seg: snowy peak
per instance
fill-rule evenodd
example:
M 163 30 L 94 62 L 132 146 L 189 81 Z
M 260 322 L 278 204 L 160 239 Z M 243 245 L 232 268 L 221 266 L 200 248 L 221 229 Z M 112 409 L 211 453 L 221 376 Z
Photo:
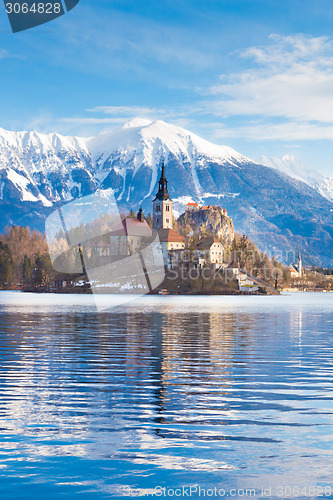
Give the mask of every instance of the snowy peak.
M 314 263 L 327 262 L 332 248 L 332 223 L 333 205 L 320 194 L 303 182 L 323 182 L 321 176 L 307 170 L 293 157 L 286 156 L 281 159 L 264 159 L 254 162 L 229 147 L 216 145 L 181 127 L 163 122 L 137 118 L 126 123 L 123 127 L 90 138 L 66 137 L 59 134 L 40 134 L 36 132 L 10 132 L 0 128 L 0 204 L 2 208 L 2 229 L 7 224 L 29 225 L 43 230 L 44 219 L 56 202 L 67 203 L 73 199 L 93 193 L 97 188 L 113 190 L 120 210 L 137 209 L 141 204 L 146 214 L 152 210 L 152 199 L 156 193 L 162 162 L 165 163 L 168 182 L 168 189 L 176 210 L 183 211 L 188 201 L 194 201 L 200 204 L 225 207 L 232 218 L 238 231 L 248 234 L 263 249 L 276 255 L 281 250 L 288 252 L 294 248 L 300 248 L 312 255 Z M 321 192 L 327 196 L 333 192 L 331 181 L 326 180 Z M 270 169 L 260 163 L 270 164 Z
M 0 128 L 0 199 L 8 201 L 14 198 L 20 201 L 38 201 L 46 206 L 59 201 L 69 201 L 74 198 L 92 193 L 97 187 L 115 189 L 118 201 L 135 204 L 151 197 L 155 191 L 162 162 L 166 164 L 170 177 L 177 180 L 178 186 L 171 184 L 171 194 L 177 199 L 190 195 L 199 202 L 209 195 L 219 198 L 225 196 L 239 196 L 239 189 L 237 183 L 223 180 L 221 176 L 224 168 L 237 172 L 255 165 L 253 161 L 226 146 L 216 145 L 181 127 L 158 120 L 134 118 L 119 128 L 90 138 L 68 137 L 56 133 L 44 134 L 33 132 L 10 132 Z M 262 157 L 258 162 L 314 186 L 323 182 L 322 176 L 304 167 L 295 157 L 286 155 L 282 158 Z M 331 183 L 327 182 L 319 189 L 320 193 L 331 193 Z
M 151 120 L 142 118 L 134 118 L 124 124 L 121 128 L 127 129 L 128 128 L 139 128 L 144 127 L 149 125 L 153 122 Z
M 279 157 L 263 156 L 257 159 L 258 163 L 262 164 L 275 169 L 289 175 L 289 176 L 305 183 L 317 190 L 320 194 L 329 200 L 333 202 L 333 178 L 325 178 L 318 172 L 305 166 L 300 159 L 292 155 L 285 155 L 279 159 Z
M 103 133 L 88 141 L 88 148 L 97 155 L 103 153 L 104 157 L 106 152 L 112 153 L 116 150 L 125 149 L 130 151 L 141 152 L 149 164 L 152 157 L 152 150 L 160 149 L 167 155 L 170 153 L 179 157 L 184 156 L 188 158 L 194 154 L 198 157 L 205 156 L 223 163 L 234 159 L 235 163 L 248 163 L 250 160 L 227 146 L 219 146 L 209 142 L 201 138 L 195 134 L 175 125 L 172 125 L 160 120 L 152 121 L 140 118 L 136 118 L 126 123 L 124 126 L 114 131 Z
M 310 169 L 303 164 L 300 159 L 292 155 L 285 155 L 282 157 L 263 156 L 257 159 L 258 163 L 265 165 L 280 171 L 294 178 L 312 186 L 316 183 L 323 181 L 323 176 L 315 170 Z
M 115 189 L 119 200 L 129 201 L 133 190 L 137 190 L 142 199 L 151 196 L 158 180 L 158 175 L 161 163 L 170 164 L 175 174 L 179 174 L 189 189 L 198 195 L 204 194 L 205 189 L 200 183 L 198 171 L 209 167 L 211 163 L 238 168 L 251 162 L 246 158 L 229 147 L 215 145 L 180 127 L 158 120 L 153 121 L 136 117 L 115 130 L 103 133 L 91 138 L 67 137 L 56 133 L 46 134 L 25 131 L 19 132 L 11 132 L 0 128 L 0 177 L 1 187 L 0 198 L 5 201 L 14 198 L 20 201 L 38 201 L 46 205 L 59 201 L 68 201 L 78 196 L 88 194 L 98 187 Z
M 333 202 L 333 177 L 329 177 L 331 178 L 326 178 L 321 182 L 314 186 L 320 194 L 329 200 Z

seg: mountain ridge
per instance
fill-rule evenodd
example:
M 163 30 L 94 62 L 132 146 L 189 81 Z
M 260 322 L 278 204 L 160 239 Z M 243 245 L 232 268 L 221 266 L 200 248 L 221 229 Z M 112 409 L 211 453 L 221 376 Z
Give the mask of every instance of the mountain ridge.
M 56 206 L 93 192 L 98 188 L 104 189 L 113 188 L 120 210 L 137 209 L 141 203 L 146 212 L 152 211 L 152 199 L 155 195 L 161 163 L 165 162 L 170 194 L 177 214 L 181 214 L 189 200 L 202 204 L 220 205 L 227 209 L 235 224 L 236 231 L 247 233 L 261 249 L 271 254 L 281 255 L 281 260 L 287 262 L 286 252 L 302 250 L 308 263 L 330 265 L 332 261 L 333 233 L 333 204 L 314 189 L 303 182 L 275 169 L 257 163 L 227 146 L 215 145 L 180 127 L 158 120 L 154 121 L 134 119 L 118 129 L 89 138 L 67 137 L 56 134 L 40 134 L 36 132 L 10 132 L 0 129 L 0 201 L 3 217 L 2 229 L 5 224 L 32 223 L 35 218 L 37 228 L 43 230 L 43 219 Z
M 307 184 L 312 187 L 328 200 L 333 201 L 333 177 L 325 177 L 318 172 L 305 166 L 299 159 L 293 155 L 285 155 L 281 157 L 263 156 L 259 157 L 256 161 L 262 164 L 278 170 L 285 173 L 290 176 Z

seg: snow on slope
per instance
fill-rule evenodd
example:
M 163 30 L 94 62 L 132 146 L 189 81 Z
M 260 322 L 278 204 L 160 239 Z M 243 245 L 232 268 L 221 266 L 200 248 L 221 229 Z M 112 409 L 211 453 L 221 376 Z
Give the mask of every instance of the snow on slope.
M 130 170 L 133 177 L 142 167 L 146 167 L 145 177 L 149 177 L 150 186 L 147 196 L 151 195 L 157 181 L 162 159 L 166 162 L 171 158 L 189 165 L 194 189 L 198 195 L 203 192 L 197 176 L 197 167 L 203 168 L 211 162 L 237 167 L 250 161 L 229 147 L 215 145 L 184 129 L 161 121 L 151 121 L 138 118 L 130 121 L 120 128 L 91 138 L 67 137 L 57 134 L 43 134 L 35 132 L 10 132 L 0 128 L 0 166 L 1 198 L 5 199 L 8 192 L 19 201 L 39 201 L 46 205 L 61 200 L 69 200 L 79 195 L 84 195 L 103 183 L 112 171 L 124 188 L 117 198 L 130 197 L 130 191 L 126 191 L 126 178 Z M 14 176 L 13 171 L 21 177 Z
M 307 168 L 298 158 L 293 155 L 285 155 L 281 158 L 268 156 L 263 156 L 257 159 L 258 163 L 265 165 L 280 171 L 286 174 L 311 186 L 322 181 L 324 178 L 320 173 L 314 170 Z
M 318 172 L 305 166 L 298 158 L 292 155 L 285 155 L 280 158 L 277 157 L 265 156 L 255 159 L 259 163 L 271 167 L 307 184 L 315 189 L 323 196 L 333 202 L 333 178 L 325 178 Z
M 138 190 L 139 184 L 143 182 L 142 195 L 146 199 L 153 194 L 158 178 L 161 162 L 184 165 L 184 177 L 180 182 L 187 182 L 188 193 L 180 193 L 180 196 L 192 195 L 200 199 L 208 196 L 207 186 L 203 187 L 202 180 L 206 179 L 213 164 L 230 167 L 237 169 L 253 162 L 231 148 L 213 144 L 180 127 L 160 121 L 154 121 L 136 118 L 117 129 L 91 138 L 66 137 L 56 133 L 50 134 L 43 134 L 35 132 L 11 132 L 0 128 L 0 199 L 8 200 L 39 202 L 48 207 L 58 200 L 68 201 L 78 196 L 87 194 L 99 186 L 108 188 L 118 183 L 117 199 L 128 201 L 134 190 Z M 325 179 L 318 173 L 307 168 L 294 156 L 286 155 L 281 158 L 261 157 L 256 162 L 283 172 L 316 188 L 321 194 L 329 199 L 333 199 L 333 179 Z M 130 174 L 132 181 L 128 180 Z
M 224 146 L 219 146 L 209 142 L 190 132 L 180 127 L 168 124 L 162 121 L 151 121 L 137 118 L 128 122 L 122 127 L 114 131 L 103 133 L 87 141 L 87 145 L 92 154 L 93 159 L 97 159 L 102 154 L 105 159 L 116 151 L 120 150 L 124 151 L 129 155 L 136 151 L 138 142 L 142 147 L 141 151 L 143 159 L 150 164 L 154 158 L 153 155 L 156 143 L 161 144 L 161 137 L 163 137 L 163 144 L 164 152 L 170 152 L 177 156 L 181 154 L 188 157 L 195 151 L 197 156 L 204 155 L 208 157 L 212 160 L 228 162 L 237 165 L 241 162 L 248 162 L 248 159 L 231 148 Z
M 224 146 L 215 145 L 180 127 L 168 124 L 162 121 L 153 121 L 137 118 L 128 122 L 122 127 L 114 131 L 101 134 L 87 141 L 87 146 L 91 153 L 93 163 L 97 165 L 107 165 L 116 161 L 124 167 L 118 171 L 124 178 L 128 164 L 134 163 L 134 175 L 143 164 L 153 169 L 149 194 L 151 194 L 158 177 L 158 172 L 162 157 L 166 163 L 172 155 L 183 162 L 188 161 L 191 165 L 192 177 L 198 194 L 202 191 L 196 173 L 196 165 L 203 167 L 207 161 L 214 161 L 220 164 L 229 164 L 237 167 L 241 164 L 248 163 L 248 159 L 231 148 Z M 100 175 L 98 180 L 102 181 L 106 176 Z
M 45 183 L 51 172 L 56 173 L 61 172 L 66 176 L 68 169 L 68 165 L 86 166 L 86 161 L 89 154 L 86 147 L 86 140 L 73 137 L 65 137 L 58 134 L 42 134 L 35 132 L 10 132 L 0 128 L 0 175 L 2 183 L 1 200 L 11 186 L 11 195 L 14 196 L 13 188 L 19 201 L 38 201 L 47 207 L 62 197 L 57 193 L 47 197 L 40 192 L 40 185 Z
M 321 182 L 314 186 L 319 192 L 321 195 L 330 200 L 333 201 L 333 177 L 331 177 L 325 179 Z

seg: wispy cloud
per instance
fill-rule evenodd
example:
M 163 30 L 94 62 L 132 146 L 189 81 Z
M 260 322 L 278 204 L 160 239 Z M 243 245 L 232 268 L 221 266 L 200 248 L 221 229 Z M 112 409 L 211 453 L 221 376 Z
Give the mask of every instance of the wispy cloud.
M 320 125 L 333 123 L 333 41 L 326 37 L 312 37 L 300 35 L 284 37 L 272 34 L 269 45 L 248 48 L 236 55 L 245 61 L 249 67 L 240 72 L 229 75 L 221 75 L 219 84 L 210 87 L 205 93 L 209 97 L 203 103 L 203 112 L 224 118 L 239 116 L 249 116 L 266 120 L 277 118 L 287 120 L 287 123 L 277 125 L 240 128 L 243 134 L 245 130 L 256 130 L 258 134 L 263 132 L 266 137 L 287 138 L 288 133 L 294 138 L 312 138 L 313 134 L 318 138 L 331 138 L 331 128 Z
M 306 141 L 329 140 L 333 140 L 333 125 L 313 123 L 287 122 L 279 124 L 263 124 L 234 127 L 226 127 L 217 125 L 213 128 L 212 135 L 217 140 L 223 139 L 224 140 L 241 137 L 247 140 L 264 141 Z
M 101 113 L 109 115 L 115 115 L 123 117 L 127 117 L 143 116 L 141 117 L 149 116 L 149 117 L 153 116 L 157 116 L 165 113 L 165 110 L 156 108 L 145 107 L 139 106 L 98 106 L 87 110 L 87 112 L 96 113 Z
M 16 54 L 14 54 L 5 49 L 0 49 L 0 60 L 3 59 L 13 58 L 16 59 L 24 59 L 24 57 L 20 55 Z
M 267 45 L 247 48 L 234 54 L 242 66 L 242 72 L 221 75 L 219 83 L 206 89 L 198 89 L 197 99 L 179 106 L 163 103 L 158 107 L 139 105 L 118 105 L 108 104 L 91 107 L 79 116 L 58 117 L 55 123 L 47 117 L 45 124 L 48 129 L 50 124 L 64 132 L 86 135 L 90 135 L 122 125 L 127 121 L 136 117 L 147 118 L 152 120 L 161 119 L 174 123 L 199 133 L 203 130 L 205 138 L 217 141 L 238 138 L 250 140 L 295 141 L 333 140 L 333 40 L 327 37 L 313 37 L 298 35 L 284 37 L 272 34 Z M 43 126 L 43 117 L 39 124 Z

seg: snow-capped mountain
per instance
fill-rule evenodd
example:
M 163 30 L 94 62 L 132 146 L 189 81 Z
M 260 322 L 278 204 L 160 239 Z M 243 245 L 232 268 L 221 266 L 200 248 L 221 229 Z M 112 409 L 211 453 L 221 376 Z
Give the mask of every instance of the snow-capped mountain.
M 0 128 L 0 167 L 1 199 L 11 201 L 15 199 L 21 201 L 41 202 L 44 206 L 52 206 L 53 202 L 72 198 L 71 192 L 78 184 L 75 180 L 75 170 L 89 170 L 90 162 L 90 156 L 86 146 L 86 139 L 67 137 L 56 134 L 45 135 L 34 132 L 10 132 Z
M 333 202 L 333 178 L 325 178 L 318 172 L 305 166 L 301 161 L 301 160 L 293 155 L 285 155 L 282 157 L 262 156 L 257 158 L 257 162 L 264 165 L 278 170 L 287 174 L 288 175 L 305 183 L 317 190 L 321 195 Z
M 333 201 L 333 177 L 329 177 L 331 178 L 326 178 L 324 179 L 319 183 L 313 186 L 317 189 L 320 194 L 330 200 Z
M 170 191 L 176 212 L 182 212 L 187 202 L 194 201 L 204 204 L 220 205 L 226 208 L 233 219 L 237 230 L 249 234 L 261 248 L 276 254 L 284 261 L 283 252 L 304 248 L 314 263 L 328 262 L 333 240 L 333 204 L 303 182 L 289 176 L 277 169 L 264 166 L 247 158 L 228 147 L 215 145 L 184 129 L 161 121 L 134 119 L 119 129 L 90 138 L 65 137 L 58 134 L 41 134 L 34 132 L 10 132 L 0 129 L 0 202 L 2 209 L 2 226 L 13 223 L 33 226 L 43 230 L 43 220 L 53 206 L 90 193 L 98 188 L 114 190 L 120 210 L 137 209 L 141 203 L 146 212 L 152 211 L 152 200 L 156 192 L 161 165 L 164 160 Z
M 305 166 L 300 159 L 293 155 L 288 155 L 288 154 L 281 157 L 263 156 L 256 159 L 258 163 L 269 167 L 274 168 L 286 174 L 307 184 L 312 186 L 322 181 L 325 178 L 318 172 Z

